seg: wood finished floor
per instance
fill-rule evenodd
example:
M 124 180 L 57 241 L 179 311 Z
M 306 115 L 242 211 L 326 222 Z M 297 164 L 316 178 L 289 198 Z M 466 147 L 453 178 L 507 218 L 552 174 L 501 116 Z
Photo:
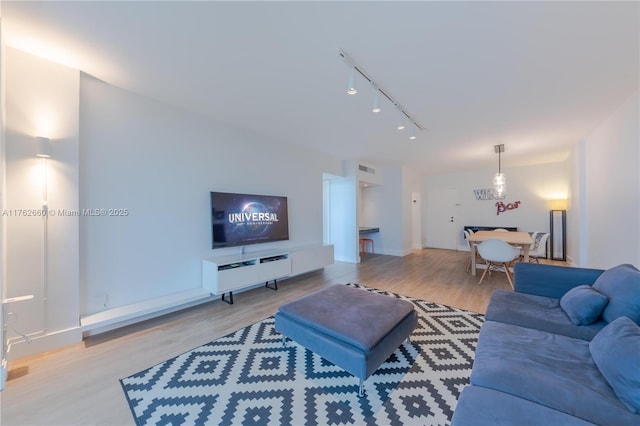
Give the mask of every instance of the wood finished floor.
M 279 282 L 278 292 L 260 287 L 234 296 L 235 305 L 228 305 L 219 300 L 141 323 L 87 338 L 81 343 L 48 353 L 14 361 L 9 364 L 9 377 L 4 391 L 0 393 L 0 425 L 134 425 L 133 419 L 118 380 L 154 365 L 274 314 L 280 304 L 331 284 L 355 282 L 365 285 L 484 314 L 491 292 L 496 289 L 511 289 L 503 273 L 495 273 L 478 286 L 479 274 L 475 278 L 466 272 L 469 256 L 467 252 L 432 249 L 423 249 L 404 257 L 376 255 L 366 255 L 361 264 L 337 263 L 321 270 Z

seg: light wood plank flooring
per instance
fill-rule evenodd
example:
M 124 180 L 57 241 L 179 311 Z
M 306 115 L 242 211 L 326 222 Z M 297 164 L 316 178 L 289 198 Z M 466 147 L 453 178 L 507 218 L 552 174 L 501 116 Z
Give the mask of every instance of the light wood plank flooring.
M 259 288 L 234 295 L 235 305 L 228 305 L 219 300 L 103 334 L 87 338 L 81 343 L 48 353 L 15 361 L 9 364 L 9 377 L 4 391 L 0 393 L 0 424 L 5 425 L 134 425 L 133 420 L 118 380 L 154 365 L 274 314 L 280 304 L 331 284 L 353 282 L 484 314 L 491 292 L 496 289 L 511 289 L 503 273 L 495 273 L 478 286 L 479 275 L 475 277 L 466 272 L 469 256 L 467 252 L 432 249 L 423 249 L 404 257 L 365 255 L 362 264 L 337 263 L 324 269 L 279 282 L 279 291 Z

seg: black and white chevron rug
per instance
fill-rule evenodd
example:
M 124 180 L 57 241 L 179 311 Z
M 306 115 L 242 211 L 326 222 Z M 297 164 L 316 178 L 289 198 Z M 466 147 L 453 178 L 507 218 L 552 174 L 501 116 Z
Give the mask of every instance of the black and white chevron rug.
M 411 342 L 405 342 L 365 383 L 366 396 L 358 398 L 358 379 L 290 340 L 285 347 L 271 317 L 143 371 L 120 380 L 137 425 L 333 425 L 344 424 L 369 425 L 449 425 L 460 392 L 469 380 L 478 334 L 483 321 L 482 315 L 434 303 L 368 288 L 357 284 L 348 285 L 411 301 L 415 304 L 419 316 L 418 325 L 411 337 Z

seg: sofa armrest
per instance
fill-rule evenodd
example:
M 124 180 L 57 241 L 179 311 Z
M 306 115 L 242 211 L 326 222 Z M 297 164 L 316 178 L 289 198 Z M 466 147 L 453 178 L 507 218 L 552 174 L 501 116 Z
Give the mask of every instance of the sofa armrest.
M 517 292 L 547 297 L 560 298 L 569 290 L 579 285 L 592 285 L 604 270 L 561 266 L 554 265 L 525 263 L 521 262 L 515 264 L 514 271 L 514 290 Z

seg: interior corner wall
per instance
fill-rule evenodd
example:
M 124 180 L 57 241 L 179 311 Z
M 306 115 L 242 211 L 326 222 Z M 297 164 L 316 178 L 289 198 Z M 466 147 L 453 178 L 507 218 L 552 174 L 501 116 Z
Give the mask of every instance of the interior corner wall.
M 630 263 L 640 268 L 640 123 L 639 92 L 637 89 L 612 115 L 597 127 L 585 140 L 585 187 L 582 195 L 585 199 L 585 212 L 588 229 L 588 234 L 583 246 L 587 253 L 584 266 L 605 269 L 623 263 Z
M 285 144 L 112 86 L 83 74 L 81 78 L 80 101 L 81 168 L 80 201 L 82 209 L 113 209 L 117 216 L 80 217 L 81 279 L 81 314 L 92 314 L 103 310 L 202 287 L 201 265 L 203 258 L 240 252 L 240 248 L 212 249 L 209 192 L 215 191 L 288 196 L 290 241 L 246 247 L 248 251 L 308 244 L 323 244 L 323 172 L 338 174 L 342 172 L 340 161 L 302 148 Z
M 336 260 L 351 263 L 359 263 L 359 257 L 357 239 L 358 232 L 357 215 L 357 186 L 354 180 L 348 177 L 333 178 L 330 183 L 330 223 L 331 241 L 334 246 L 334 255 Z
M 10 360 L 52 349 L 82 340 L 79 325 L 79 256 L 78 249 L 79 227 L 78 217 L 55 215 L 60 210 L 76 212 L 78 208 L 79 92 L 79 71 L 6 47 L 4 65 L 6 72 L 6 111 L 4 228 L 3 237 L 6 298 L 33 295 L 32 299 L 8 304 L 6 314 L 9 321 Z M 36 158 L 36 136 L 48 137 L 51 141 L 51 159 Z M 42 214 L 46 203 L 50 214 Z M 28 344 L 21 335 L 29 336 L 30 340 Z
M 589 232 L 587 216 L 585 188 L 586 188 L 586 154 L 585 141 L 583 140 L 574 144 L 571 157 L 572 159 L 571 169 L 572 174 L 571 179 L 571 188 L 569 196 L 570 209 L 567 215 L 567 259 L 572 265 L 586 267 L 588 247 L 586 244 Z
M 329 202 L 330 208 L 330 226 L 331 240 L 334 247 L 334 254 L 335 260 L 352 263 L 358 263 L 360 259 L 358 245 L 359 207 L 360 203 L 359 196 L 359 188 L 357 180 L 357 164 L 351 160 L 342 160 L 340 173 L 335 173 L 330 180 Z

